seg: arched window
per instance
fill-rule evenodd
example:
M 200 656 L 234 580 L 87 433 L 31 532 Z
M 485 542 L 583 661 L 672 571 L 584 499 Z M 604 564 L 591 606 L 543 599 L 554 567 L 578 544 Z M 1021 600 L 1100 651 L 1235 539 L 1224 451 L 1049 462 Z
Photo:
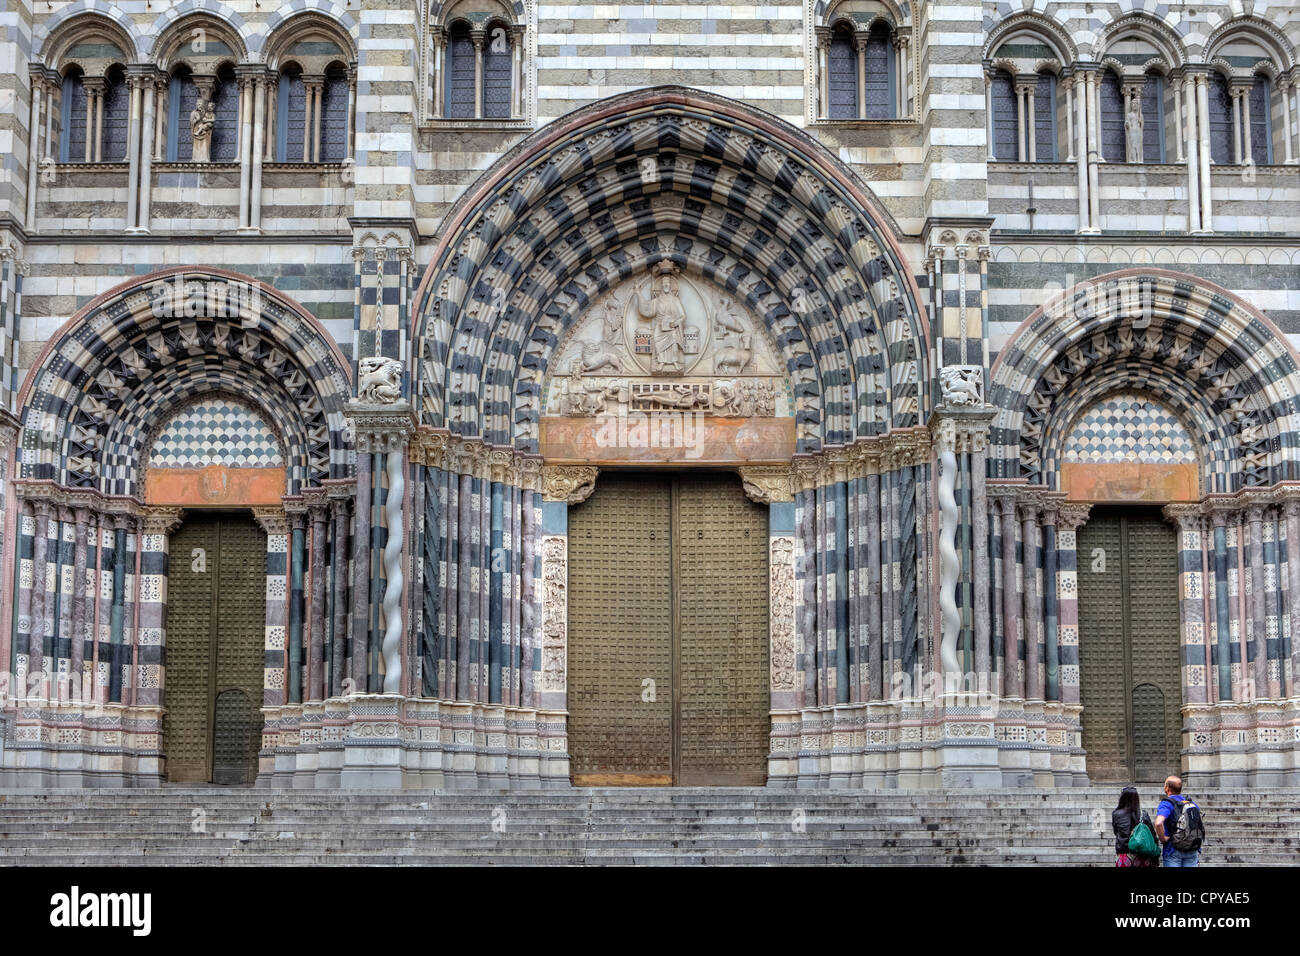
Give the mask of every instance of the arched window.
M 1058 155 L 1057 149 L 1058 139 L 1056 120 L 1056 95 L 1057 87 L 1056 76 L 1049 72 L 1038 73 L 1035 94 L 1035 114 L 1034 118 L 1035 154 L 1034 159 L 1039 162 L 1056 162 Z
M 493 23 L 487 30 L 483 55 L 483 85 L 482 94 L 483 114 L 485 118 L 509 118 L 511 114 L 513 61 L 510 40 L 510 32 L 506 26 L 500 23 Z
M 124 71 L 120 66 L 113 66 L 107 73 L 105 79 L 102 124 L 101 159 L 106 162 L 126 162 L 129 115 L 129 94 Z
M 1004 70 L 998 70 L 993 75 L 991 82 L 991 96 L 993 116 L 994 156 L 997 160 L 1005 162 L 1014 162 L 1019 160 L 1019 125 L 1017 97 L 1014 80 L 1010 73 Z
M 1267 76 L 1256 75 L 1249 94 L 1250 112 L 1250 129 L 1251 159 L 1257 164 L 1272 164 L 1271 105 L 1272 100 L 1270 82 Z
M 475 51 L 468 23 L 460 22 L 451 28 L 448 43 L 446 79 L 447 85 L 447 118 L 470 119 L 475 118 Z
M 277 126 L 275 140 L 275 153 L 277 162 L 304 162 L 306 92 L 301 69 L 295 64 L 290 64 L 281 73 L 277 88 Z
M 1150 73 L 1145 76 L 1142 89 L 1141 110 L 1143 121 L 1143 163 L 1165 163 L 1164 111 L 1164 78 L 1158 74 Z
M 870 30 L 865 47 L 866 105 L 865 117 L 869 119 L 889 119 L 895 117 L 894 100 L 893 56 L 890 28 L 882 22 L 877 22 Z
M 858 117 L 858 61 L 854 33 L 850 27 L 843 26 L 835 29 L 832 33 L 827 54 L 828 73 L 827 86 L 828 97 L 827 116 L 833 119 L 850 119 Z
M 196 105 L 198 91 L 189 67 L 180 66 L 174 71 L 169 80 L 167 132 L 167 162 L 190 162 L 192 158 L 192 142 L 190 116 Z
M 1103 70 L 1099 87 L 1101 148 L 1103 159 L 1108 162 L 1121 163 L 1126 162 L 1126 141 L 1124 99 L 1119 78 L 1113 70 Z
M 238 83 L 233 68 L 227 64 L 219 69 L 213 95 L 213 103 L 215 114 L 215 125 L 213 130 L 210 156 L 212 162 L 233 163 L 238 161 L 237 146 L 239 127 L 239 94 Z
M 1209 130 L 1212 163 L 1221 164 L 1232 164 L 1235 160 L 1233 133 L 1234 118 L 1232 101 L 1228 79 L 1220 73 L 1215 72 L 1210 74 L 1208 88 Z
M 61 104 L 62 108 L 61 124 L 64 135 L 60 138 L 59 158 L 62 163 L 72 162 L 77 163 L 87 161 L 87 95 L 81 71 L 75 68 L 70 68 L 62 80 Z
M 321 150 L 320 161 L 326 163 L 342 163 L 347 157 L 350 83 L 346 70 L 336 63 L 328 69 L 323 87 L 323 99 L 321 115 Z

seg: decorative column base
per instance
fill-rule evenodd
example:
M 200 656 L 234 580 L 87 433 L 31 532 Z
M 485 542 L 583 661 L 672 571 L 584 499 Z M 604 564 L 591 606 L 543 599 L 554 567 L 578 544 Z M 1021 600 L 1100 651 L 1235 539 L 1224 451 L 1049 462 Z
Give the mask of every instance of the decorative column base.
M 257 786 L 261 788 L 324 789 L 534 789 L 570 787 L 565 712 L 385 694 L 360 694 L 331 698 L 322 702 L 262 708 L 265 720 Z
M 0 788 L 143 788 L 160 786 L 165 775 L 161 749 L 162 707 L 23 700 L 9 705 L 0 720 Z
M 773 712 L 767 786 L 777 788 L 919 789 L 948 788 L 973 789 L 1088 786 L 1081 740 L 1080 705 L 958 694 L 929 699 L 909 699 Z
M 1300 787 L 1300 696 L 1286 699 L 1183 705 L 1183 748 L 1182 771 L 1186 786 L 1199 790 L 1211 788 Z

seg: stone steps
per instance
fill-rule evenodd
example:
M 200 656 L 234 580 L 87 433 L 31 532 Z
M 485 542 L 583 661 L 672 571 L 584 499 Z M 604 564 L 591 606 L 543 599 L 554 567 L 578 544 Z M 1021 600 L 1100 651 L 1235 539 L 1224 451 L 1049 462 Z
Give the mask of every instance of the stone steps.
M 0 865 L 356 865 L 691 864 L 1113 865 L 1109 818 L 1116 788 L 1060 791 L 784 791 L 761 789 L 580 789 L 556 791 L 303 791 L 168 787 L 154 790 L 0 791 Z M 1222 791 L 1195 794 L 1205 810 L 1211 838 L 1203 856 L 1204 865 L 1296 865 L 1300 860 L 1300 790 Z M 194 809 L 204 810 L 205 833 L 192 832 Z

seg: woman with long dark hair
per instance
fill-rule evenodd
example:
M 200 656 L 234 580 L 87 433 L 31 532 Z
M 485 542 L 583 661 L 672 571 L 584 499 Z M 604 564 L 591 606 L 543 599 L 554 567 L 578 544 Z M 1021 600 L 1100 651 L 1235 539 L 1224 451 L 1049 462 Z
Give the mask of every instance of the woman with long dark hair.
M 1153 867 L 1158 865 L 1158 857 L 1148 857 L 1132 852 L 1129 848 L 1129 842 L 1134 830 L 1141 824 L 1153 827 L 1148 814 L 1141 810 L 1139 794 L 1136 787 L 1128 786 L 1122 789 L 1117 807 L 1112 812 L 1112 827 L 1115 837 L 1116 867 Z

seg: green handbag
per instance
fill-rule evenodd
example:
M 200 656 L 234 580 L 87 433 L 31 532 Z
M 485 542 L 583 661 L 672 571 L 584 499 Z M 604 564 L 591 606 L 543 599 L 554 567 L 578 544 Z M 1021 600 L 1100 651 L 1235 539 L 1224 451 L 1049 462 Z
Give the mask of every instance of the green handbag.
M 1160 856 L 1160 850 L 1154 834 L 1150 826 L 1144 822 L 1140 822 L 1132 831 L 1128 844 L 1129 851 L 1139 856 L 1153 858 Z

